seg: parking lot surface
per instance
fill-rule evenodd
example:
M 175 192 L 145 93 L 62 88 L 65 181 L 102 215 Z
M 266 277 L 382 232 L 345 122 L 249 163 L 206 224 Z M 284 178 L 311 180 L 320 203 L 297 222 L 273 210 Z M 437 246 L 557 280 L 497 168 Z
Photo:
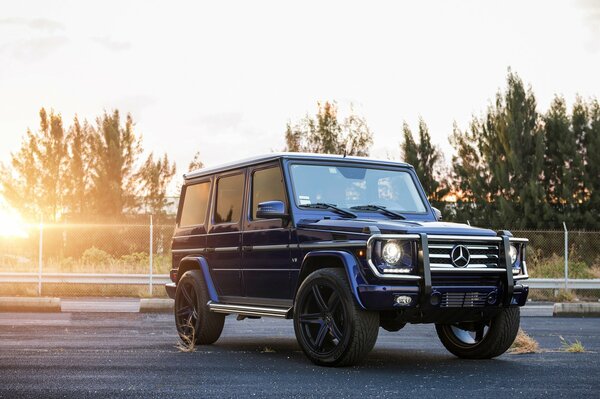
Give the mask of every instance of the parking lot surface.
M 0 398 L 99 397 L 213 397 L 217 398 L 250 397 L 405 397 L 434 398 L 491 397 L 600 397 L 600 319 L 577 319 L 542 317 L 523 317 L 521 326 L 540 343 L 543 353 L 522 355 L 506 354 L 494 360 L 468 361 L 455 358 L 441 346 L 432 325 L 410 325 L 395 334 L 381 330 L 376 347 L 362 366 L 340 369 L 316 367 L 305 358 L 296 342 L 291 321 L 268 319 L 236 321 L 234 317 L 228 317 L 222 337 L 215 345 L 199 348 L 195 353 L 182 353 L 176 347 L 177 339 L 172 316 L 168 314 L 111 313 L 76 313 L 30 314 L 0 313 Z M 570 341 L 581 340 L 588 353 L 561 353 L 561 336 Z

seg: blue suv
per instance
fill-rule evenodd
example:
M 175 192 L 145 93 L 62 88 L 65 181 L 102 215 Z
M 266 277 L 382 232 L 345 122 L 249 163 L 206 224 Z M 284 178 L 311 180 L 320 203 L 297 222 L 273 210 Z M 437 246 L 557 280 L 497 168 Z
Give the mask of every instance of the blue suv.
M 519 307 L 526 303 L 529 288 L 521 283 L 528 278 L 525 257 L 526 239 L 513 237 L 508 231 L 494 231 L 461 224 L 441 222 L 441 213 L 431 206 L 412 166 L 403 163 L 329 155 L 286 153 L 263 156 L 185 174 L 172 245 L 172 283 L 166 285 L 167 294 L 175 300 L 175 323 L 180 336 L 197 344 L 212 344 L 220 337 L 226 315 L 236 314 L 238 319 L 266 317 L 293 319 L 296 337 L 304 353 L 315 364 L 327 366 L 353 365 L 363 360 L 374 346 L 380 327 L 388 331 L 398 331 L 408 323 L 434 323 L 440 340 L 449 351 L 462 358 L 479 359 L 493 358 L 505 352 L 515 340 L 520 320 Z

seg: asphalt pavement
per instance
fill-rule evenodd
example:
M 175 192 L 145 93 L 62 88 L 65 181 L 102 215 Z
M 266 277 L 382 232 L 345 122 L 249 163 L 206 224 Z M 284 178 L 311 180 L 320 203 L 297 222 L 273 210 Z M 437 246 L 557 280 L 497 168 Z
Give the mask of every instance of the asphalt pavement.
M 222 337 L 216 344 L 199 348 L 195 353 L 182 353 L 176 347 L 177 339 L 172 316 L 168 314 L 111 313 L 0 313 L 0 398 L 168 397 L 172 398 L 297 397 L 331 397 L 455 398 L 472 397 L 484 398 L 519 397 L 535 398 L 560 397 L 600 397 L 600 319 L 587 319 L 539 317 L 522 317 L 522 327 L 539 342 L 544 352 L 524 355 L 506 354 L 494 360 L 470 361 L 457 359 L 447 352 L 439 342 L 432 325 L 410 325 L 395 334 L 381 330 L 376 347 L 363 365 L 350 368 L 324 368 L 315 366 L 305 358 L 295 340 L 292 324 L 289 320 L 267 319 L 238 321 L 228 316 Z M 562 353 L 560 335 L 570 341 L 581 340 L 588 353 Z

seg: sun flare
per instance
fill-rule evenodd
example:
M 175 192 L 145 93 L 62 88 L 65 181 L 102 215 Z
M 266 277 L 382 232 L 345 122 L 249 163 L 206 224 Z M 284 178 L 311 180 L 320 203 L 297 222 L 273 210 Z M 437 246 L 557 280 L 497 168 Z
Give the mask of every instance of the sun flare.
M 27 238 L 28 236 L 26 224 L 22 219 L 18 213 L 2 207 L 0 207 L 0 237 L 4 237 Z

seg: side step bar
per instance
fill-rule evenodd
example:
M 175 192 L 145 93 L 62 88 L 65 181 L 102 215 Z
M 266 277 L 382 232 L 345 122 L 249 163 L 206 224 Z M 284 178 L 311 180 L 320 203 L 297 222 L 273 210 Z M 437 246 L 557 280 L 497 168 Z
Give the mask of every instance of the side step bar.
M 278 308 L 255 306 L 241 305 L 227 304 L 215 303 L 209 300 L 208 304 L 209 310 L 216 313 L 236 314 L 248 316 L 261 316 L 268 317 L 287 318 L 291 312 L 291 308 Z

